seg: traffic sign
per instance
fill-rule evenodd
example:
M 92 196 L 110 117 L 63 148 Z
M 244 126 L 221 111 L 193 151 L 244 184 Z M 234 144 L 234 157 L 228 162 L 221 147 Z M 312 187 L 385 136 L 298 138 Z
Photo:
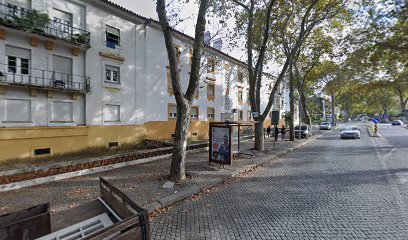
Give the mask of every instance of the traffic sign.
M 380 123 L 379 122 L 379 119 L 378 118 L 374 118 L 372 121 L 376 124 Z

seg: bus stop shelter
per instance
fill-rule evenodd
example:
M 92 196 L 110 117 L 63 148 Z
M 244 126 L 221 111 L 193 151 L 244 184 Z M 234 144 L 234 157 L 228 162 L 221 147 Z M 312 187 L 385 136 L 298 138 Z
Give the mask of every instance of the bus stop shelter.
M 252 154 L 242 152 L 240 147 L 241 143 L 241 131 L 242 127 L 253 127 L 256 122 L 211 122 L 209 126 L 209 164 L 213 163 L 211 162 L 218 163 L 224 165 L 231 165 L 231 161 L 237 156 L 242 155 L 248 155 L 252 157 Z

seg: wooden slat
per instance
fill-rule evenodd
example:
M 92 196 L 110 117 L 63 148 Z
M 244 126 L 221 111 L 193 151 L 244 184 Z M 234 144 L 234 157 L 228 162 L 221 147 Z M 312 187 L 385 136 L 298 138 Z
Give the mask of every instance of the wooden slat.
M 7 214 L 0 216 L 0 239 L 35 239 L 48 234 L 51 232 L 50 214 L 49 209 L 49 205 L 48 203 L 25 209 L 15 212 Z
M 51 216 L 52 226 L 52 232 L 54 232 L 67 227 L 86 220 L 99 215 L 103 213 L 107 213 L 107 211 L 103 205 L 97 200 L 93 200 L 93 201 L 83 204 L 77 207 L 68 209 L 57 213 Z

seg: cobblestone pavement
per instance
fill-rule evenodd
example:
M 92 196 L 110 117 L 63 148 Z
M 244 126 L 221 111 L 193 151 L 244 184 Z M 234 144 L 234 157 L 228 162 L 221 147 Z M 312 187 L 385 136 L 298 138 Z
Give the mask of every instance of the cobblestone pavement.
M 230 176 L 232 172 L 238 171 L 246 166 L 259 163 L 260 158 L 270 157 L 288 149 L 300 143 L 286 142 L 278 142 L 276 150 L 272 150 L 272 145 L 269 139 L 267 141 L 268 150 L 266 154 L 257 154 L 255 158 L 250 158 L 243 156 L 233 161 L 233 165 L 222 168 L 218 165 L 208 166 L 208 152 L 196 153 L 188 154 L 186 160 L 186 171 L 191 176 L 190 180 L 176 184 L 173 189 L 163 189 L 162 185 L 166 182 L 170 167 L 170 158 L 168 158 L 144 164 L 130 166 L 93 174 L 43 184 L 0 193 L 0 215 L 39 204 L 49 202 L 53 213 L 82 204 L 95 199 L 99 196 L 99 177 L 103 177 L 126 194 L 139 205 L 143 206 L 167 197 L 190 190 L 197 186 L 204 186 L 209 182 Z M 253 145 L 252 141 L 242 142 L 242 149 L 247 152 Z
M 192 199 L 176 205 L 167 212 L 160 215 L 154 222 L 152 228 L 153 239 L 408 239 L 408 195 L 399 193 L 407 189 L 407 182 L 394 182 L 394 173 L 408 172 L 408 162 L 406 158 L 408 151 L 408 140 L 400 151 L 404 151 L 405 158 L 399 159 L 397 166 L 386 164 L 392 159 L 385 159 L 389 146 L 368 137 L 364 130 L 360 140 L 339 140 L 339 131 L 334 131 L 329 134 L 321 137 L 313 143 L 296 150 L 278 161 L 267 165 L 239 181 L 196 199 Z M 408 132 L 398 136 L 402 141 L 408 139 Z

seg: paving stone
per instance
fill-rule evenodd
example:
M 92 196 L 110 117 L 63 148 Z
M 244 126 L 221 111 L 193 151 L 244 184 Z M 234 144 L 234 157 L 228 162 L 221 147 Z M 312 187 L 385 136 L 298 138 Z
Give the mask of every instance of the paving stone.
M 278 161 L 266 165 L 259 171 L 213 193 L 203 196 L 200 200 L 184 202 L 178 205 L 170 211 L 159 216 L 152 226 L 152 239 L 179 239 L 163 233 L 169 228 L 179 230 L 186 235 L 177 236 L 183 239 L 216 239 L 221 236 L 225 239 L 408 239 L 408 216 L 405 206 L 408 206 L 408 196 L 405 192 L 406 185 L 401 186 L 401 182 L 389 175 L 390 170 L 383 167 L 381 156 L 388 154 L 384 148 L 379 156 L 373 153 L 373 143 L 364 132 L 360 141 L 338 141 L 338 133 L 334 132 L 285 156 Z M 408 162 L 397 161 L 399 169 L 408 169 Z M 156 224 L 162 219 L 170 219 L 164 224 Z M 181 217 L 183 222 L 175 221 Z

